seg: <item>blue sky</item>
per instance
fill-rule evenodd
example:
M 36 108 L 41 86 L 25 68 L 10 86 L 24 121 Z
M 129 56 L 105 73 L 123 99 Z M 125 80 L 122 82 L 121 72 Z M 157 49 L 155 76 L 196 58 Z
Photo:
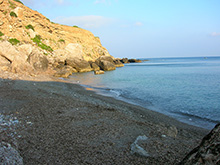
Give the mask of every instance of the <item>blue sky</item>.
M 138 1 L 130 0 L 52 0 L 48 1 L 44 0 L 22 0 L 23 3 L 32 9 L 36 10 L 44 15 L 54 22 L 72 26 L 75 25 L 93 32 L 94 36 L 99 36 L 103 45 L 108 49 L 109 53 L 115 57 L 126 57 L 133 58 L 168 57 L 204 56 L 220 56 L 220 0 L 136 0 Z

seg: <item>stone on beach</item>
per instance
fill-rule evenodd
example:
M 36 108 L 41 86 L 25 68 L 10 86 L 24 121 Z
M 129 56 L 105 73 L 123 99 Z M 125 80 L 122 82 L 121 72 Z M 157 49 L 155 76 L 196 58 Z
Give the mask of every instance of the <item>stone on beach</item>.
M 135 154 L 136 155 L 145 157 L 149 157 L 149 156 L 148 152 L 143 149 L 143 148 L 138 145 L 138 142 L 141 141 L 146 141 L 148 139 L 145 135 L 143 136 L 138 136 L 134 143 L 131 144 L 131 154 Z

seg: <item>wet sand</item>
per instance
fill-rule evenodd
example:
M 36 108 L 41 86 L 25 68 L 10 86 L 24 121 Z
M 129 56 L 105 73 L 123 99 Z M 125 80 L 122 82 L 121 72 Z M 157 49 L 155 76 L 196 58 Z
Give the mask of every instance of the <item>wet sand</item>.
M 5 122 L 11 122 L 12 124 L 1 125 L 1 134 L 0 139 L 2 142 L 9 143 L 18 151 L 23 159 L 24 164 L 177 164 L 184 158 L 187 153 L 199 144 L 201 140 L 208 132 L 208 130 L 185 124 L 162 114 L 145 109 L 141 107 L 123 102 L 110 97 L 105 97 L 85 89 L 79 85 L 65 82 L 58 82 L 61 80 L 43 77 L 9 77 L 12 79 L 6 79 L 7 76 L 1 75 L 0 84 L 0 113 Z M 148 138 L 138 144 L 150 155 L 146 157 L 131 153 L 131 144 L 135 141 L 137 137 L 144 135 Z M 24 80 L 18 80 L 19 78 Z

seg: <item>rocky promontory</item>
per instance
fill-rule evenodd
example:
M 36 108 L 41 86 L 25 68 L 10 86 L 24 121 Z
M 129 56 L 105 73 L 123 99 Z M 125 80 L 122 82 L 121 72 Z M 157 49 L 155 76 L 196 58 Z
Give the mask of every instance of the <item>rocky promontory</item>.
M 15 0 L 0 0 L 0 18 L 1 16 L 0 25 L 0 70 L 21 74 L 35 75 L 38 74 L 49 74 L 58 77 L 67 77 L 75 72 L 101 71 L 107 71 L 114 70 L 118 67 L 124 67 L 123 63 L 136 62 L 141 62 L 134 59 L 117 59 L 110 55 L 106 48 L 102 47 L 99 37 L 94 36 L 92 33 L 76 26 L 67 26 L 54 23 L 41 14 L 25 6 L 21 1 Z

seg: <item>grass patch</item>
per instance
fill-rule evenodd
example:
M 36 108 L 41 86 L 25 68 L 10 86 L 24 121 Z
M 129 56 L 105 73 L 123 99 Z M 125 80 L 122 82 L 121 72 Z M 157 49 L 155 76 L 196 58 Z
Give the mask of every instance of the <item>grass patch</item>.
M 40 35 L 36 35 L 35 38 L 32 38 L 32 41 L 36 43 L 39 47 L 45 50 L 52 52 L 53 50 L 51 47 L 46 45 L 47 44 L 42 43 L 41 39 L 42 39 Z
M 5 34 L 0 31 L 0 37 L 4 35 Z
M 17 17 L 17 14 L 16 13 L 12 11 L 11 13 L 10 11 L 10 16 L 13 17 Z
M 63 39 L 59 39 L 58 42 L 65 43 L 65 40 Z
M 31 30 L 35 31 L 33 26 L 30 24 L 24 27 L 27 29 L 33 29 Z
M 20 43 L 20 41 L 15 38 L 11 38 L 10 40 L 9 38 L 9 41 L 12 45 L 16 45 Z
M 22 4 L 23 4 L 20 0 L 13 0 Z

